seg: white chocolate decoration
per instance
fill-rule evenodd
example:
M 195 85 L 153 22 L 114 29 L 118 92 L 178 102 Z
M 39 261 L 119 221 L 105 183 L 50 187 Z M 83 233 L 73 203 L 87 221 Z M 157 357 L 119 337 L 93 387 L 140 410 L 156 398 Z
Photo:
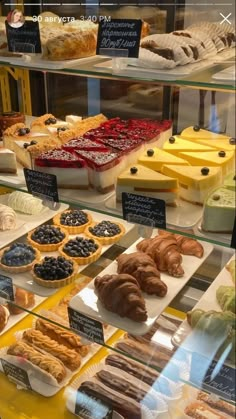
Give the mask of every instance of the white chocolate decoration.
M 1 204 L 0 205 L 0 231 L 12 230 L 16 228 L 16 215 L 13 209 L 5 205 Z
M 20 192 L 21 191 L 16 191 L 12 193 L 11 193 L 8 200 L 8 204 L 11 208 L 15 210 L 26 214 L 35 215 L 39 214 L 44 209 L 43 205 L 42 200 L 26 193 Z

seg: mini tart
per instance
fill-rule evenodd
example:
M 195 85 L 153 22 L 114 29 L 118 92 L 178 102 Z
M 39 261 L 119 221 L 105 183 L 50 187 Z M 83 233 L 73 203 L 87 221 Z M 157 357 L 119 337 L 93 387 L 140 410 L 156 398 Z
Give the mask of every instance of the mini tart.
M 94 243 L 98 246 L 95 252 L 89 254 L 91 255 L 83 257 L 81 256 L 71 256 L 65 252 L 64 247 L 66 245 L 64 245 L 59 248 L 59 252 L 63 257 L 72 259 L 79 265 L 86 265 L 94 262 L 99 258 L 101 254 L 102 248 L 101 244 L 97 241 L 93 239 Z M 72 239 L 68 241 L 67 244 L 74 240 L 76 239 Z
M 30 263 L 25 265 L 17 266 L 9 266 L 2 263 L 2 258 L 5 252 L 9 252 L 7 251 L 11 250 L 12 246 L 8 246 L 10 247 L 3 248 L 0 252 L 0 268 L 7 272 L 15 274 L 24 272 L 29 271 L 31 270 L 36 262 L 40 260 L 41 256 L 40 251 L 32 246 L 30 247 L 33 247 L 35 251 L 35 259 Z
M 50 252 L 58 250 L 59 247 L 68 240 L 69 235 L 67 231 L 59 226 L 55 226 L 59 228 L 60 228 L 61 232 L 65 234 L 65 236 L 63 240 L 57 243 L 41 244 L 37 242 L 32 239 L 32 236 L 36 229 L 35 229 L 28 233 L 27 238 L 28 242 L 32 247 L 36 248 L 42 252 Z
M 119 227 L 120 231 L 119 233 L 112 236 L 97 236 L 90 231 L 90 229 L 95 227 L 102 223 L 101 222 L 93 223 L 87 227 L 86 228 L 84 232 L 85 235 L 98 241 L 100 244 L 105 245 L 109 245 L 114 243 L 120 240 L 123 235 L 125 234 L 125 230 L 124 226 L 120 223 L 114 222 L 112 220 L 111 224 L 113 224 L 118 227 Z
M 85 212 L 81 210 L 67 210 L 53 217 L 53 223 L 57 226 L 58 226 L 64 230 L 65 230 L 71 235 L 83 233 L 86 227 L 90 225 L 92 222 L 92 216 L 88 213 Z M 61 222 L 61 216 L 67 214 L 69 215 L 70 214 L 74 212 L 78 212 L 84 214 L 87 218 L 88 221 L 86 223 L 79 225 L 75 226 L 63 224 Z
M 65 278 L 61 279 L 49 280 L 40 278 L 34 271 L 34 268 L 31 272 L 33 277 L 34 282 L 38 283 L 37 284 L 47 288 L 60 288 L 65 286 L 73 282 L 75 279 L 78 272 L 78 266 L 75 261 L 67 257 L 65 258 L 73 262 L 73 271 L 71 275 Z M 44 259 L 41 261 L 42 262 Z

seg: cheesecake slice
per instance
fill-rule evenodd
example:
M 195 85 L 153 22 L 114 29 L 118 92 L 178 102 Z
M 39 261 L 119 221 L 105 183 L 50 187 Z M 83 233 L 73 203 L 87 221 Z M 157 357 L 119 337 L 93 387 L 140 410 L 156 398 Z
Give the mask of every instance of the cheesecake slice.
M 31 124 L 31 131 L 34 132 L 38 132 L 50 135 L 54 134 L 56 135 L 58 131 L 65 129 L 65 130 L 70 128 L 71 126 L 68 122 L 62 121 L 61 121 L 56 118 L 51 114 L 45 114 L 35 119 Z
M 211 190 L 221 185 L 222 181 L 222 172 L 220 167 L 213 167 L 191 166 L 165 165 L 162 168 L 162 173 L 168 176 L 178 179 L 179 185 L 179 194 L 181 198 L 187 201 L 198 204 L 203 204 L 205 199 Z
M 188 140 L 198 140 L 202 139 L 207 140 L 221 140 L 226 139 L 224 140 L 228 140 L 232 137 L 226 135 L 215 133 L 214 132 L 203 129 L 198 126 L 191 126 L 189 127 L 184 129 L 181 133 L 181 138 Z
M 15 153 L 11 150 L 4 148 L 0 148 L 0 173 L 4 173 L 15 174 L 17 173 L 17 169 Z
M 231 173 L 224 179 L 224 183 L 223 184 L 225 188 L 230 189 L 234 191 L 236 190 L 236 175 L 235 173 Z
M 214 150 L 216 151 L 202 152 L 181 152 L 180 157 L 188 161 L 190 165 L 197 166 L 209 166 L 207 167 L 213 166 L 222 167 L 222 175 L 223 177 L 230 173 L 234 170 L 234 151 L 226 151 L 220 150 L 222 151 Z
M 181 152 L 185 152 L 192 151 L 196 152 L 207 151 L 212 151 L 216 148 L 207 145 L 203 145 L 197 142 L 196 142 L 185 140 L 178 136 L 171 136 L 168 141 L 165 142 L 162 149 L 174 155 L 179 156 L 180 151 Z
M 189 163 L 183 158 L 178 157 L 172 154 L 158 148 L 153 147 L 155 148 L 149 149 L 142 154 L 141 155 L 138 160 L 138 163 L 149 168 L 150 169 L 161 172 L 163 164 L 182 165 L 189 165 Z
M 178 187 L 178 183 L 177 179 L 156 172 L 148 168 L 138 164 L 133 167 L 129 167 L 119 175 L 117 179 L 116 192 L 116 198 L 119 203 L 122 199 L 122 193 L 124 192 L 147 196 L 165 200 L 167 205 L 175 205 L 175 201 L 177 197 Z
M 235 191 L 228 189 L 224 187 L 220 187 L 211 192 L 205 202 L 203 214 L 202 225 L 202 229 L 205 231 L 217 233 L 231 233 L 233 229 L 235 217 L 235 206 L 236 198 Z
M 231 151 L 235 151 L 236 149 L 236 143 L 234 138 L 229 138 L 231 139 L 213 139 L 207 140 L 203 139 L 195 140 L 189 140 L 193 143 L 196 143 L 211 147 L 218 150 Z
M 28 150 L 28 146 L 29 148 L 31 144 L 30 142 L 20 141 L 15 141 L 14 144 L 14 151 L 16 156 L 16 160 L 25 168 L 29 168 L 30 170 L 33 166 L 32 163 L 31 154 Z
M 8 128 L 4 133 L 3 138 L 3 142 L 5 147 L 8 148 L 13 151 L 15 150 L 15 141 L 22 141 L 26 143 L 30 143 L 35 144 L 43 141 L 49 138 L 48 134 L 38 132 L 34 132 L 24 124 L 22 123 L 18 123 Z

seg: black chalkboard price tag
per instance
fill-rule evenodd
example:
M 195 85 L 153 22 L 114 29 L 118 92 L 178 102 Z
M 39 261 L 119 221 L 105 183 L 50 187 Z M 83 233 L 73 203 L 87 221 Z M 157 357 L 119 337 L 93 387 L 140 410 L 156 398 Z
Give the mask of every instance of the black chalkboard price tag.
M 25 178 L 28 191 L 31 194 L 42 199 L 44 199 L 55 202 L 59 202 L 58 190 L 57 185 L 57 177 L 54 175 L 33 170 L 24 168 L 24 172 Z
M 23 369 L 15 365 L 14 365 L 7 361 L 3 359 L 0 359 L 4 373 L 8 378 L 8 379 L 16 384 L 26 388 L 30 390 L 32 389 L 30 383 L 29 378 L 27 372 Z
M 236 216 L 235 218 L 234 225 L 232 234 L 231 243 L 231 248 L 232 248 L 236 249 Z
M 77 391 L 75 409 L 75 414 L 79 416 L 82 419 L 89 419 L 93 418 L 100 419 L 112 419 L 113 415 L 113 411 L 112 407 L 99 398 L 94 392 L 88 389 L 84 390 L 85 389 L 78 389 Z
M 166 229 L 166 205 L 164 200 L 133 194 L 122 192 L 122 202 L 123 218 L 127 221 L 144 225 L 153 227 L 158 228 Z
M 98 321 L 88 317 L 76 311 L 70 307 L 68 307 L 69 320 L 70 328 L 78 332 L 78 334 L 93 342 L 103 345 L 104 343 L 104 339 L 103 324 Z
M 0 297 L 1 297 L 9 301 L 14 301 L 14 295 L 12 279 L 9 277 L 0 274 Z
M 5 22 L 6 27 L 6 31 L 9 51 L 14 52 L 19 52 L 27 54 L 31 53 L 35 54 L 36 53 L 41 53 L 41 44 L 40 37 L 39 26 L 38 22 L 28 21 L 30 20 L 25 20 L 21 27 L 11 27 L 11 23 Z
M 142 21 L 137 19 L 112 19 L 109 21 L 103 21 L 99 23 L 98 35 L 97 42 L 97 55 L 104 55 L 116 57 L 124 57 L 137 58 L 139 54 L 140 36 L 141 38 Z

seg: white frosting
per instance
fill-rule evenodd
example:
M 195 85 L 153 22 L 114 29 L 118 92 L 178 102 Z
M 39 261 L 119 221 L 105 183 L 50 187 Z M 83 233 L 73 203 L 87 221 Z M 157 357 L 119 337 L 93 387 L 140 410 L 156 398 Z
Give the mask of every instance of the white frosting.
M 1 204 L 0 205 L 0 231 L 11 230 L 15 229 L 16 227 L 16 215 L 13 209 L 5 205 Z
M 40 213 L 43 209 L 44 208 L 42 202 L 42 200 L 26 193 L 20 192 L 21 191 L 16 191 L 12 193 L 11 193 L 8 199 L 8 205 L 13 209 L 20 212 L 27 214 L 36 215 Z
M 153 191 L 150 189 L 147 191 L 137 191 L 131 186 L 117 185 L 116 190 L 116 195 L 117 201 L 122 201 L 122 192 L 125 192 L 140 195 L 161 199 L 165 200 L 167 204 L 175 203 L 173 202 L 177 199 L 177 194 L 173 192 L 161 192 Z
M 57 181 L 58 187 L 67 187 L 69 188 L 70 186 L 76 188 L 88 188 L 89 186 L 88 173 L 87 168 L 63 168 L 47 167 L 43 167 L 37 166 L 36 169 L 41 172 L 52 174 L 57 176 Z

